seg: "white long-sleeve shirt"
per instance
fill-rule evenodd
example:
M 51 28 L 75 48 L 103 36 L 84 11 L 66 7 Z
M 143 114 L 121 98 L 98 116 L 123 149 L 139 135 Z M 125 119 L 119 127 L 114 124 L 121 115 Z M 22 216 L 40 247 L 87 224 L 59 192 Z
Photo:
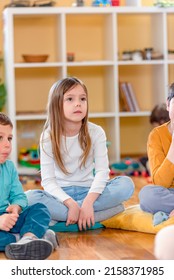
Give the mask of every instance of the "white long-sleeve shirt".
M 62 157 L 66 168 L 69 173 L 68 175 L 63 173 L 56 163 L 52 150 L 51 140 L 48 129 L 44 134 L 44 139 L 43 143 L 40 143 L 41 174 L 42 180 L 42 185 L 45 191 L 46 191 L 57 198 L 62 202 L 70 197 L 64 192 L 63 188 L 69 186 L 73 186 L 90 187 L 89 192 L 102 193 L 104 189 L 109 178 L 109 170 L 108 153 L 106 143 L 106 136 L 104 130 L 99 126 L 88 121 L 88 127 L 92 145 L 91 146 L 91 150 L 85 165 L 80 168 L 80 157 L 82 154 L 82 150 L 79 143 L 78 138 L 78 134 L 72 137 L 66 137 L 66 145 L 64 136 L 61 143 L 62 147 Z M 95 169 L 95 177 L 94 174 L 94 167 Z

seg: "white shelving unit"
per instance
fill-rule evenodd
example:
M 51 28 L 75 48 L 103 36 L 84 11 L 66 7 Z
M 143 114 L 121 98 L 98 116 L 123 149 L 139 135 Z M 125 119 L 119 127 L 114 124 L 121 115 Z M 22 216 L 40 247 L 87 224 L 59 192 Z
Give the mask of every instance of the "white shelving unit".
M 174 49 L 174 42 L 172 28 L 174 21 L 174 8 L 136 7 L 72 7 L 68 8 L 52 7 L 34 8 L 5 8 L 4 13 L 4 47 L 6 82 L 8 97 L 7 111 L 14 124 L 14 134 L 12 159 L 17 166 L 18 162 L 18 153 L 21 146 L 19 139 L 20 124 L 32 123 L 35 129 L 35 122 L 41 122 L 46 119 L 45 111 L 49 89 L 54 82 L 69 75 L 77 76 L 85 82 L 89 91 L 90 119 L 103 126 L 111 145 L 109 149 L 109 157 L 111 162 L 119 161 L 122 154 L 141 153 L 146 152 L 146 142 L 150 127 L 148 119 L 153 106 L 160 102 L 164 102 L 167 95 L 168 84 L 172 82 L 174 70 L 174 60 L 168 60 L 168 49 Z M 140 112 L 120 112 L 119 103 L 119 81 L 129 81 L 133 84 L 141 110 Z M 120 60 L 120 54 L 125 50 L 143 49 L 147 47 L 152 47 L 163 54 L 163 59 L 158 60 L 128 61 Z M 22 54 L 45 54 L 49 54 L 48 62 L 41 63 L 25 63 L 22 59 Z M 67 52 L 74 52 L 76 59 L 72 62 L 67 62 Z M 22 140 L 22 144 L 26 142 Z

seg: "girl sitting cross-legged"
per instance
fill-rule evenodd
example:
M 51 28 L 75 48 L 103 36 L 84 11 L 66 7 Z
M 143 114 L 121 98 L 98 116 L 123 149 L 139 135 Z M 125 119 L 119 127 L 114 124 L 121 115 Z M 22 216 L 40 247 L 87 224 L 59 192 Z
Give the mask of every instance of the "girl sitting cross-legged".
M 48 115 L 40 141 L 40 151 L 41 169 L 42 185 L 45 190 L 33 190 L 26 192 L 30 205 L 39 201 L 47 206 L 51 214 L 52 219 L 56 221 L 64 221 L 68 225 L 77 223 L 80 230 L 85 230 L 93 225 L 97 222 L 107 219 L 123 210 L 122 202 L 126 201 L 132 196 L 134 189 L 133 181 L 128 176 L 119 176 L 109 181 L 109 170 L 108 155 L 106 143 L 106 136 L 104 130 L 99 126 L 88 121 L 88 92 L 86 87 L 81 80 L 74 77 L 69 77 L 58 81 L 51 87 L 49 95 L 48 106 Z

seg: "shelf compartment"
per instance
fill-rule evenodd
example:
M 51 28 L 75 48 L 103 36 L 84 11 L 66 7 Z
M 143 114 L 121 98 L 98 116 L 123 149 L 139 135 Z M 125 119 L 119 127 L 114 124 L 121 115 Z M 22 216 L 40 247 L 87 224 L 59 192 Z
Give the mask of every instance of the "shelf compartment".
M 43 127 L 45 120 L 31 120 L 33 121 L 28 120 L 24 120 L 24 121 L 21 120 L 17 122 L 17 130 L 18 148 L 18 153 L 20 148 L 31 148 L 32 145 L 34 145 L 38 146 L 41 133 L 43 129 Z
M 20 68 L 15 70 L 16 89 L 16 114 L 25 112 L 26 113 L 31 113 L 35 114 L 44 113 L 46 109 L 46 103 L 47 105 L 49 91 L 53 83 L 57 81 L 62 75 L 61 68 L 55 69 L 57 68 L 24 68 L 24 69 Z
M 61 19 L 60 15 L 37 15 L 33 16 L 14 16 L 14 55 L 15 53 L 14 62 L 24 62 L 22 55 L 25 54 L 48 54 L 49 56 L 47 61 L 53 62 L 56 61 L 62 61 L 62 44 L 61 39 L 62 41 L 61 28 Z
M 79 61 L 104 60 L 113 60 L 114 56 L 113 40 L 114 36 L 113 32 L 114 32 L 112 27 L 113 15 L 111 14 L 82 14 L 84 15 L 76 14 L 66 15 L 66 41 L 67 47 L 66 52 L 74 53 L 75 61 Z M 90 49 L 89 46 L 89 41 L 90 43 Z
M 127 14 L 119 14 L 117 17 L 117 21 L 116 25 L 118 25 L 118 45 L 119 57 L 121 60 L 122 52 L 127 50 L 132 51 L 137 50 L 142 50 L 142 51 L 146 48 L 152 48 L 156 51 L 160 52 L 163 56 L 165 53 L 165 44 L 164 19 L 163 14 L 159 12 L 155 14 L 151 13 L 141 13 L 137 14 L 133 13 Z M 142 34 L 140 41 L 140 34 Z M 130 38 L 129 33 L 131 36 L 131 41 Z
M 125 155 L 129 156 L 145 154 L 147 153 L 146 149 L 148 136 L 152 128 L 149 121 L 149 116 L 147 117 L 138 117 L 120 118 L 120 152 L 122 157 L 127 156 Z
M 157 104 L 165 101 L 165 97 L 164 95 L 166 83 L 165 85 L 165 74 L 164 76 L 165 69 L 164 65 L 122 65 L 120 66 L 119 67 L 119 76 L 120 82 L 129 82 L 131 83 L 137 99 L 140 109 L 140 111 L 151 111 L 153 107 Z
M 174 52 L 174 38 L 173 33 L 174 19 L 174 15 L 173 13 L 169 13 L 168 15 L 167 13 L 167 46 L 168 50 L 173 50 Z

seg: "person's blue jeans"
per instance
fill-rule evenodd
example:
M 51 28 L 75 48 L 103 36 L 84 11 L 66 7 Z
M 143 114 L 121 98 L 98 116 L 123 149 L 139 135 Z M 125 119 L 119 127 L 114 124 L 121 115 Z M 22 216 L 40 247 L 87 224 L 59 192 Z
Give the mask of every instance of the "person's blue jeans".
M 153 185 L 150 185 L 143 187 L 139 193 L 140 206 L 142 210 L 154 214 L 159 211 L 165 212 L 166 214 L 170 214 L 170 213 L 174 208 L 174 188 L 166 188 L 161 186 Z
M 21 237 L 26 233 L 30 232 L 37 236 L 38 238 L 42 238 L 49 226 L 50 220 L 50 214 L 46 206 L 41 203 L 38 203 L 31 206 L 28 206 L 24 211 L 20 213 L 19 217 L 16 223 L 11 230 L 7 232 L 7 231 L 0 230 L 0 251 L 4 251 L 6 246 L 11 243 L 12 243 L 16 242 L 16 238 L 14 234 L 20 234 Z M 5 213 L 0 213 L 0 215 L 4 214 Z
M 115 214 L 112 209 L 114 209 L 125 201 L 129 199 L 132 195 L 134 191 L 134 184 L 131 178 L 126 176 L 118 176 L 108 182 L 103 192 L 94 203 L 94 213 L 101 213 L 100 218 L 100 222 L 106 218 L 105 211 L 110 213 L 109 215 L 112 216 Z M 26 194 L 28 199 L 29 205 L 36 203 L 39 201 L 46 205 L 51 215 L 51 219 L 57 221 L 67 221 L 68 208 L 56 198 L 45 191 L 41 190 L 30 190 L 26 192 Z M 75 200 L 81 206 L 83 202 L 89 191 L 89 187 L 69 186 L 71 187 L 64 187 L 63 190 Z M 119 212 L 116 208 L 116 213 L 123 211 L 124 208 L 121 204 L 122 208 Z M 99 221 L 95 217 L 95 222 Z M 107 214 L 107 219 L 109 217 Z M 111 209 L 111 212 L 109 210 Z

